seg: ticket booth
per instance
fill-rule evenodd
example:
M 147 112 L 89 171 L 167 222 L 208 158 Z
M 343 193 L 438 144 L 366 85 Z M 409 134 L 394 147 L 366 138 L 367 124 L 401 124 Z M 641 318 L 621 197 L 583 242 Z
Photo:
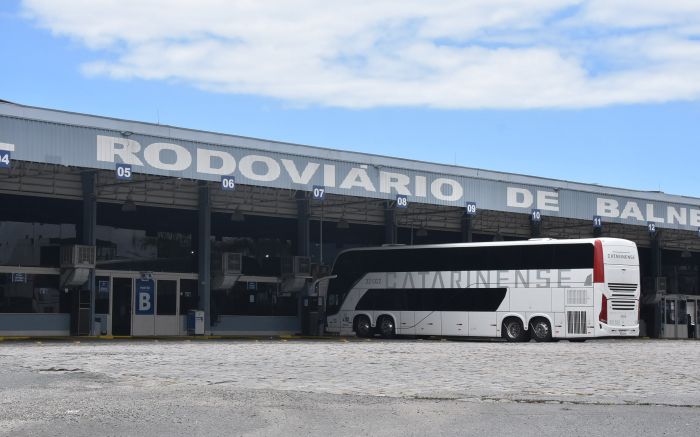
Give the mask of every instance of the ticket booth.
M 698 338 L 698 319 L 700 307 L 700 296 L 694 295 L 670 294 L 663 297 L 660 303 L 661 329 L 660 338 L 684 339 L 689 338 Z
M 112 272 L 98 271 L 96 277 L 95 329 L 100 335 L 127 336 L 168 336 L 187 335 L 186 316 L 188 310 L 196 308 L 198 304 L 197 283 L 197 275 L 187 274 L 128 272 Z

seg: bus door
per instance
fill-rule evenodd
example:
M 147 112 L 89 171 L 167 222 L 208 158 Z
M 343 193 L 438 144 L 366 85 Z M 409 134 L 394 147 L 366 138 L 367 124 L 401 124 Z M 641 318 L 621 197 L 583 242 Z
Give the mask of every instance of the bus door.
M 397 321 L 397 334 L 408 335 L 415 335 L 415 312 L 411 302 L 415 299 L 411 299 L 406 291 L 401 291 L 401 309 L 399 312 L 399 321 Z
M 468 312 L 469 332 L 469 336 L 484 336 L 493 337 L 497 336 L 497 312 L 493 311 L 493 312 Z
M 417 300 L 416 311 L 414 312 L 415 324 L 415 335 L 442 335 L 442 322 L 441 313 L 439 310 L 439 294 L 434 290 L 419 290 L 416 296 Z
M 468 313 L 464 311 L 442 311 L 442 335 L 449 336 L 465 336 L 469 335 Z

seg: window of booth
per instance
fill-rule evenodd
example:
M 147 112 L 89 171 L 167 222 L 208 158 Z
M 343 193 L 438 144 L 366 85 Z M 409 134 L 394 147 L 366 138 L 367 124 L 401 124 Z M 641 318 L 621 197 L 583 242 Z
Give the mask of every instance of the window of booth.
M 0 221 L 0 265 L 12 266 L 53 267 L 59 267 L 60 245 L 75 244 L 76 234 L 76 226 L 72 224 L 55 224 Z
M 52 275 L 17 273 L 0 273 L 0 313 L 70 313 L 70 298 L 68 293 L 59 290 L 59 275 Z
M 224 290 L 212 290 L 212 299 L 215 312 L 220 315 L 296 316 L 298 311 L 298 295 L 280 292 L 278 283 L 237 282 L 232 288 Z

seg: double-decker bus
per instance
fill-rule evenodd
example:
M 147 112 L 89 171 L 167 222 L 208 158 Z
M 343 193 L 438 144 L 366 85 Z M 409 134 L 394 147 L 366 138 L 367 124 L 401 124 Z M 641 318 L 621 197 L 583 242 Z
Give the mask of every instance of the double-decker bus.
M 635 243 L 622 239 L 599 238 L 564 240 L 540 239 L 525 241 L 361 248 L 346 250 L 339 254 L 334 264 L 326 298 L 326 332 L 369 337 L 378 334 L 387 339 L 396 335 L 502 337 L 511 342 L 534 340 L 549 341 L 562 338 L 579 341 L 594 337 L 639 336 L 639 259 Z

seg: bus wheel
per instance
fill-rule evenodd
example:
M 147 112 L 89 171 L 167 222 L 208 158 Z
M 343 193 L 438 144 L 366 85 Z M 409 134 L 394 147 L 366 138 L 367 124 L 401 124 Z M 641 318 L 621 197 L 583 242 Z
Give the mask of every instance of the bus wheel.
M 355 321 L 355 332 L 358 337 L 366 338 L 372 336 L 372 330 L 370 320 L 365 316 L 358 316 Z
M 542 318 L 538 318 L 531 321 L 530 325 L 532 334 L 532 338 L 537 342 L 547 342 L 552 341 L 552 335 L 551 326 L 548 320 Z
M 380 335 L 384 338 L 390 338 L 394 337 L 395 333 L 395 325 L 391 316 L 385 316 L 380 319 L 379 326 L 379 331 Z
M 508 318 L 503 323 L 502 336 L 509 342 L 520 342 L 525 341 L 527 333 L 524 329 L 522 322 L 517 318 Z

